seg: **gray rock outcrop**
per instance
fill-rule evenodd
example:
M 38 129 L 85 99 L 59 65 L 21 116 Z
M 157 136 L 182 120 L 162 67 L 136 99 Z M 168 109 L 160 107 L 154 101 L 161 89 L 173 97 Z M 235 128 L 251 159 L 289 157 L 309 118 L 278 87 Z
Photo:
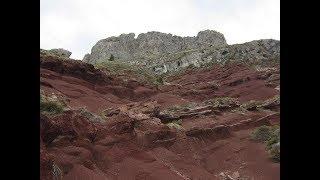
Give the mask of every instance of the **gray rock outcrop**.
M 206 31 L 201 31 L 194 37 L 182 37 L 154 31 L 140 34 L 135 38 L 135 33 L 123 34 L 117 37 L 111 37 L 98 41 L 93 47 L 90 54 L 86 54 L 83 59 L 83 61 L 93 64 L 109 60 L 108 59 L 113 55 L 116 61 L 123 62 L 133 65 L 140 65 L 158 74 L 180 70 L 191 65 L 198 67 L 210 63 L 225 63 L 228 61 L 264 62 L 280 59 L 280 41 L 271 39 L 254 40 L 254 41 L 239 44 L 227 45 L 224 35 L 216 31 L 210 30 L 204 30 Z
M 85 55 L 83 60 L 89 63 L 95 63 L 99 62 L 104 61 L 110 58 L 111 54 L 117 59 L 124 61 L 130 61 L 134 59 L 147 59 L 156 57 L 165 54 L 176 53 L 182 51 L 193 49 L 197 49 L 205 47 L 221 45 L 226 45 L 226 41 L 224 37 L 221 33 L 211 30 L 206 30 L 198 33 L 197 37 L 182 37 L 164 33 L 154 31 L 140 34 L 135 38 L 135 33 L 123 34 L 117 37 L 111 37 L 98 41 L 93 47 L 90 54 Z
M 61 57 L 65 58 L 69 58 L 71 56 L 72 52 L 69 51 L 61 48 L 56 48 L 58 49 L 54 49 L 46 50 L 40 49 L 41 52 L 44 53 L 52 55 Z
M 68 58 L 70 57 L 72 53 L 70 51 L 60 48 L 56 49 L 50 49 L 49 52 L 56 55 L 57 56 Z
M 147 61 L 143 64 L 152 69 L 155 73 L 159 74 L 176 71 L 191 65 L 198 67 L 211 63 L 218 63 L 223 64 L 229 61 L 240 61 L 250 63 L 267 63 L 272 60 L 279 61 L 280 59 L 280 41 L 269 39 L 262 40 L 257 40 L 241 44 L 228 45 L 216 46 L 189 51 L 184 51 L 174 54 L 164 55 L 161 57 Z

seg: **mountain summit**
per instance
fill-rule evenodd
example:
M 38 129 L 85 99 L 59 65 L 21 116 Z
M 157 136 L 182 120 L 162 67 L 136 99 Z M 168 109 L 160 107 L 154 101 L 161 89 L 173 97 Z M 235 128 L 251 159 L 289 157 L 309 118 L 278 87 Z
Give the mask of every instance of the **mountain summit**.
M 210 63 L 224 63 L 227 61 L 236 61 L 259 62 L 277 59 L 278 61 L 280 58 L 280 41 L 271 39 L 256 40 L 240 44 L 228 45 L 223 34 L 213 30 L 207 30 L 198 32 L 197 36 L 191 37 L 184 37 L 153 31 L 140 34 L 135 38 L 135 33 L 123 34 L 117 37 L 112 36 L 97 42 L 91 49 L 91 53 L 84 56 L 83 61 L 93 64 L 95 64 L 107 61 L 111 59 L 116 61 L 128 63 L 132 65 L 141 65 L 159 74 L 180 70 L 182 68 L 192 65 L 198 67 Z

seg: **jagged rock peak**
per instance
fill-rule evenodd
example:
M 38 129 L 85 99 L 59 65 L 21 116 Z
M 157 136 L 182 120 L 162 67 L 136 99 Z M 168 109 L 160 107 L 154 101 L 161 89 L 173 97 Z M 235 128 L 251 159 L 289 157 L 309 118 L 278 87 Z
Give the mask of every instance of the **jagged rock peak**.
M 227 45 L 224 35 L 216 31 L 210 30 L 200 31 L 195 37 L 182 37 L 170 34 L 171 33 L 165 33 L 154 31 L 139 34 L 136 39 L 134 33 L 122 34 L 117 37 L 113 36 L 99 41 L 92 47 L 91 54 L 86 54 L 83 60 L 90 63 L 95 63 L 106 60 L 112 55 L 116 58 L 122 60 L 129 60 L 141 58 L 146 59 L 154 56 L 158 56 L 163 54 L 174 53 L 181 51 L 193 49 L 198 49 L 206 47 L 223 45 Z

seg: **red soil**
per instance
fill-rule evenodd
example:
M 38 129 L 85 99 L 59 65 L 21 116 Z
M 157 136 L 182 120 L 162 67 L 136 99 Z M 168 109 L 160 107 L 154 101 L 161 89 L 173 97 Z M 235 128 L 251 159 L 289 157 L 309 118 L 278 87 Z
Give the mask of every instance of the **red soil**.
M 46 94 L 53 93 L 66 99 L 67 103 L 71 108 L 82 107 L 87 107 L 89 111 L 96 113 L 108 108 L 112 108 L 116 111 L 104 122 L 94 122 L 89 117 L 85 117 L 75 110 L 70 110 L 55 116 L 41 116 L 40 145 L 40 165 L 41 179 L 45 180 L 62 176 L 63 180 L 90 179 L 94 180 L 111 179 L 123 180 L 138 179 L 201 179 L 205 180 L 220 179 L 219 173 L 240 175 L 234 179 L 240 178 L 270 180 L 280 179 L 280 164 L 270 160 L 263 144 L 250 141 L 249 136 L 253 129 L 258 126 L 279 123 L 279 115 L 271 111 L 249 111 L 243 114 L 227 110 L 217 114 L 204 115 L 182 118 L 182 130 L 170 128 L 161 122 L 157 117 L 157 108 L 164 109 L 170 106 L 203 101 L 216 96 L 226 96 L 237 97 L 242 102 L 250 100 L 264 100 L 280 93 L 274 87 L 268 84 L 266 76 L 270 76 L 241 65 L 233 65 L 194 72 L 189 72 L 167 80 L 171 85 L 161 86 L 160 90 L 132 81 L 125 82 L 120 79 L 109 76 L 87 64 L 82 62 L 60 61 L 51 57 L 42 57 L 41 64 L 41 88 Z M 221 86 L 215 89 L 207 84 L 213 81 L 217 82 Z M 276 79 L 275 84 L 280 83 Z
M 225 96 L 238 98 L 242 102 L 253 100 L 264 100 L 274 96 L 280 92 L 273 87 L 267 86 L 266 79 L 273 74 L 279 75 L 279 70 L 272 73 L 266 72 L 260 72 L 246 66 L 242 64 L 230 64 L 223 67 L 215 66 L 207 70 L 197 71 L 188 71 L 179 76 L 174 76 L 168 79 L 168 80 L 171 85 L 165 86 L 162 88 L 164 92 L 171 92 L 169 93 L 180 95 L 180 96 L 189 100 L 199 100 L 201 101 L 215 97 Z M 217 83 L 221 87 L 216 88 L 209 85 L 213 82 Z M 276 84 L 279 84 L 279 79 L 276 79 Z M 266 76 L 264 80 L 261 76 Z

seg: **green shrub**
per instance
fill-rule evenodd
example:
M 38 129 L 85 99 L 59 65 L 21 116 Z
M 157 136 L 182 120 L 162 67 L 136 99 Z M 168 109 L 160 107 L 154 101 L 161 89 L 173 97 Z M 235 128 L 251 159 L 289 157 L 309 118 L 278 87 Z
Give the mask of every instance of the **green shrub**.
M 271 128 L 272 133 L 271 137 L 267 142 L 266 148 L 269 152 L 271 160 L 272 159 L 277 162 L 280 162 L 280 128 L 279 126 L 275 126 Z
M 109 59 L 109 61 L 114 61 L 114 57 L 112 53 Z
M 162 77 L 160 76 L 156 78 L 156 82 L 161 85 L 165 84 L 164 83 L 164 81 Z
M 52 101 L 43 101 L 41 102 L 40 103 L 40 111 L 42 112 L 46 112 L 50 113 L 55 114 L 63 112 L 64 108 L 60 103 Z
M 271 128 L 271 132 L 272 132 L 270 139 L 268 140 L 266 145 L 268 146 L 266 148 L 269 150 L 273 147 L 271 146 L 279 142 L 280 142 L 280 130 L 279 126 L 275 126 Z
M 254 140 L 261 142 L 265 142 L 266 144 L 266 150 L 268 151 L 270 158 L 276 162 L 280 162 L 280 127 L 276 125 L 277 126 L 263 126 L 256 128 L 256 129 L 252 134 L 251 138 Z
M 275 144 L 274 144 L 269 151 L 270 158 L 276 162 L 280 162 L 280 142 Z
M 65 104 L 62 103 L 57 100 L 54 100 L 51 98 L 46 97 L 42 95 L 40 95 L 40 112 L 45 113 L 53 114 L 57 114 L 62 113 L 65 107 Z
M 266 125 L 259 127 L 255 129 L 253 133 L 251 135 L 251 139 L 252 139 L 259 142 L 266 142 L 271 138 L 272 134 L 271 128 L 268 126 L 264 126 Z

